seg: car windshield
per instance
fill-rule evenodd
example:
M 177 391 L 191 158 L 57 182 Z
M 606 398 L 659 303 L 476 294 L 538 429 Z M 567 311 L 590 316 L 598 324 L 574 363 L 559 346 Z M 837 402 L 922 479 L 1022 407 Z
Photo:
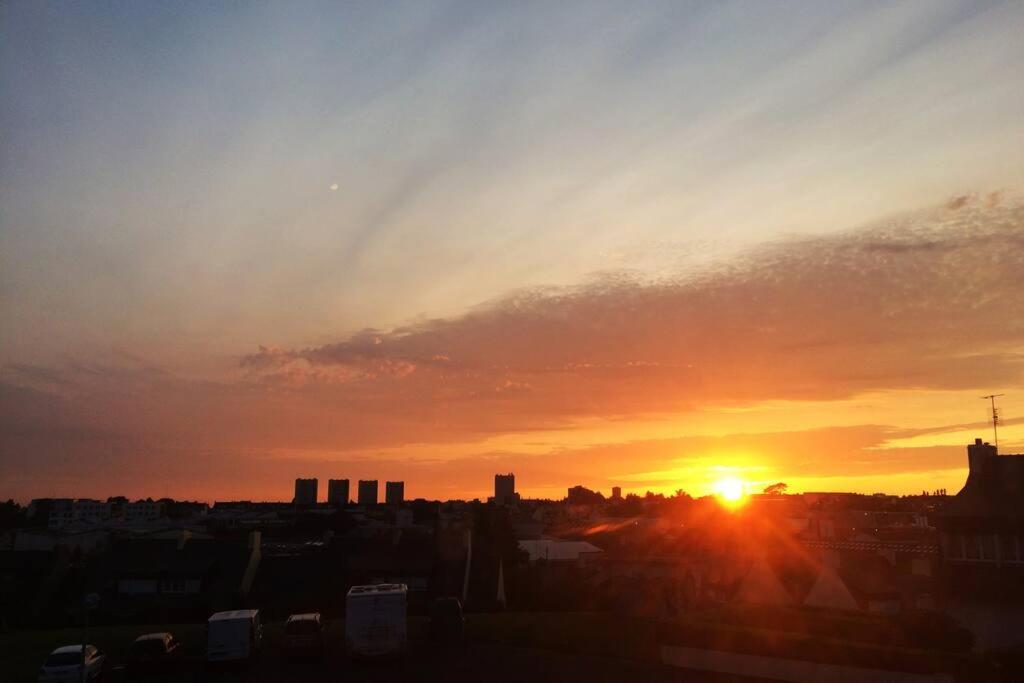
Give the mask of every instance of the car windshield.
M 63 667 L 77 665 L 81 663 L 81 652 L 62 652 L 52 654 L 46 659 L 45 666 L 50 667 Z
M 162 640 L 152 639 L 148 639 L 135 642 L 132 647 L 132 654 L 138 656 L 158 656 L 165 652 L 164 644 Z
M 316 622 L 312 620 L 296 620 L 287 623 L 285 629 L 286 634 L 293 635 L 313 634 L 318 632 L 318 627 Z

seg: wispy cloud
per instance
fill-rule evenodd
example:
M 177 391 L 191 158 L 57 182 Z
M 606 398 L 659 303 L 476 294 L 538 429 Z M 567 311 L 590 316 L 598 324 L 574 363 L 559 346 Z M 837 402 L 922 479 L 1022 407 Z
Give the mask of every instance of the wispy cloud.
M 54 366 L 12 365 L 4 367 L 2 469 L 44 471 L 80 452 L 125 464 L 136 458 L 154 468 L 160 453 L 184 451 L 265 454 L 315 450 L 352 469 L 387 468 L 392 455 L 364 459 L 376 450 L 397 453 L 405 446 L 474 453 L 471 444 L 502 435 L 571 428 L 579 424 L 755 406 L 765 401 L 841 401 L 869 392 L 1021 386 L 1024 367 L 1024 204 L 1015 200 L 993 204 L 980 196 L 880 226 L 828 236 L 778 241 L 707 272 L 654 282 L 608 276 L 578 287 L 521 291 L 455 316 L 384 330 L 366 330 L 332 343 L 304 349 L 265 345 L 240 360 L 235 378 L 216 382 L 182 377 L 123 354 Z M 686 477 L 685 458 L 729 460 L 724 447 L 756 450 L 774 469 L 826 476 L 899 474 L 923 467 L 926 457 L 951 468 L 959 462 L 959 449 L 892 449 L 888 445 L 925 433 L 953 429 L 925 422 L 911 428 L 853 427 L 811 433 L 796 440 L 762 434 L 719 439 L 682 437 L 673 441 L 625 441 L 604 446 L 526 449 L 546 456 L 536 461 L 515 447 L 508 456 L 458 458 L 458 465 L 418 464 L 412 469 L 437 482 L 460 467 L 466 474 L 515 463 L 546 483 L 586 470 L 597 482 L 632 473 L 648 486 L 670 484 L 642 474 L 675 468 Z M 795 430 L 780 415 L 779 434 Z
M 491 390 L 514 383 L 531 387 L 519 406 L 502 408 L 514 429 L 539 416 L 609 415 L 678 410 L 693 402 L 737 402 L 776 399 L 838 399 L 871 390 L 919 388 L 951 389 L 1020 380 L 1024 326 L 1024 210 L 1019 202 L 994 206 L 983 200 L 964 201 L 949 207 L 878 227 L 831 236 L 784 241 L 756 250 L 718 270 L 674 280 L 645 283 L 621 276 L 574 288 L 519 292 L 455 318 L 430 321 L 389 331 L 369 330 L 336 343 L 305 349 L 264 348 L 241 363 L 263 381 L 291 377 L 301 367 L 312 384 L 320 382 L 331 367 L 350 380 L 336 384 L 336 391 L 358 393 L 394 392 L 406 404 L 452 404 L 468 398 L 483 400 Z

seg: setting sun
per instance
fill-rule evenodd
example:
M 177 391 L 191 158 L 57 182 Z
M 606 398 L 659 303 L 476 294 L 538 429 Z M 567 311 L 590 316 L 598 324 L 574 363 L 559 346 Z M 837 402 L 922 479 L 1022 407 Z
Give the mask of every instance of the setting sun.
M 746 494 L 745 489 L 744 482 L 736 477 L 728 477 L 718 480 L 714 485 L 715 494 L 725 503 L 730 506 L 735 506 L 741 503 L 744 499 Z

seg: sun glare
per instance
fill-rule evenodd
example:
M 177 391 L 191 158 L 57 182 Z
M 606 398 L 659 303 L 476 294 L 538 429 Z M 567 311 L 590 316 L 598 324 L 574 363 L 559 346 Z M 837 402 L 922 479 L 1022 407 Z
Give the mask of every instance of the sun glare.
M 714 492 L 722 502 L 728 506 L 733 507 L 737 506 L 743 502 L 746 495 L 745 487 L 743 481 L 735 477 L 727 477 L 717 481 L 714 485 Z

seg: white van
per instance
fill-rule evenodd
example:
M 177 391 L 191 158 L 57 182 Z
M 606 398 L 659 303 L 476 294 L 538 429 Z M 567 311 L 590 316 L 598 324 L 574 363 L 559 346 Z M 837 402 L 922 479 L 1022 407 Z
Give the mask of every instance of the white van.
M 259 610 L 236 610 L 215 613 L 208 619 L 207 661 L 211 662 L 244 660 L 252 656 L 259 650 L 262 639 L 262 626 Z
M 407 645 L 407 586 L 403 584 L 380 584 L 364 586 L 353 586 L 347 594 L 345 622 L 346 644 L 351 654 L 358 656 L 375 656 L 404 653 Z

